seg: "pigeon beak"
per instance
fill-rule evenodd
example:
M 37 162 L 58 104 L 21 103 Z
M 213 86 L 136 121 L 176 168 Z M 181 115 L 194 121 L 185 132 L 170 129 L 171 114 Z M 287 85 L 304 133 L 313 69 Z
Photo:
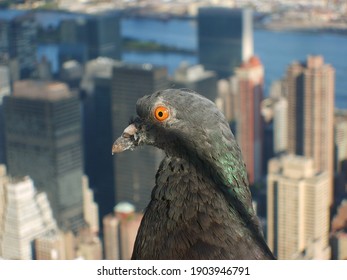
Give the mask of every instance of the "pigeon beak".
M 120 153 L 126 150 L 134 148 L 136 144 L 135 143 L 135 142 L 137 138 L 136 132 L 137 134 L 137 129 L 134 124 L 130 124 L 123 132 L 121 136 L 115 141 L 112 147 L 112 155 L 116 153 Z

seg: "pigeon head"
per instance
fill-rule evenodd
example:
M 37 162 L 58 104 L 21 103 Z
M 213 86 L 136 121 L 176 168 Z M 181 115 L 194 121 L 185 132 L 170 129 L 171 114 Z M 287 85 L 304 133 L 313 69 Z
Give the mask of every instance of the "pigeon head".
M 117 139 L 113 146 L 113 153 L 121 152 L 144 144 L 155 146 L 165 151 L 168 155 L 177 156 L 184 156 L 185 153 L 199 152 L 196 150 L 205 148 L 211 152 L 213 145 L 216 145 L 216 141 L 224 137 L 222 132 L 229 130 L 228 124 L 225 120 L 223 115 L 217 108 L 214 103 L 200 95 L 188 89 L 167 89 L 169 90 L 160 91 L 153 94 L 144 96 L 137 101 L 136 110 L 138 115 L 124 131 L 120 138 Z M 225 128 L 221 132 L 221 126 Z
M 152 145 L 164 150 L 167 155 L 183 158 L 200 163 L 208 163 L 209 169 L 213 169 L 218 175 L 223 182 L 232 184 L 235 181 L 233 169 L 238 165 L 242 170 L 242 176 L 247 177 L 239 148 L 230 129 L 229 125 L 224 116 L 218 109 L 213 102 L 193 91 L 186 89 L 168 89 L 144 96 L 137 101 L 136 110 L 138 115 L 124 131 L 122 135 L 114 142 L 112 149 L 112 153 L 118 153 L 129 149 L 132 150 L 141 145 Z

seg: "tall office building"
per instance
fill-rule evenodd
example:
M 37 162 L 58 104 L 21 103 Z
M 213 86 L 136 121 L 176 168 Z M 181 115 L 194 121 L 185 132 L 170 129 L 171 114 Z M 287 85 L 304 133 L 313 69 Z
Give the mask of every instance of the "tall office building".
M 5 187 L 7 184 L 9 179 L 7 175 L 7 171 L 5 165 L 1 164 L 0 165 L 0 240 L 2 240 L 3 231 L 4 225 L 4 216 L 6 208 L 5 209 L 6 203 L 6 192 Z M 0 242 L 0 257 L 2 254 L 2 242 Z
M 52 215 L 52 211 L 45 193 L 37 193 L 32 181 L 28 176 L 20 180 L 7 179 L 6 181 L 0 179 L 0 194 L 0 198 L 4 203 L 0 206 L 2 215 L 1 219 L 0 238 L 0 255 L 6 259 L 17 259 L 28 260 L 33 259 L 31 246 L 33 241 L 38 237 L 46 235 L 57 231 L 56 223 Z M 5 177 L 3 166 L 0 166 L 2 169 L 0 176 Z
M 0 57 L 6 56 L 11 60 L 15 59 L 18 61 L 20 76 L 21 79 L 31 76 L 36 66 L 36 57 L 37 35 L 37 25 L 34 16 L 31 12 L 20 10 L 0 10 L 0 34 L 1 38 L 0 47 Z
M 87 16 L 85 15 L 81 15 L 75 14 L 73 18 L 70 18 L 62 19 L 59 25 L 58 29 L 59 39 L 60 43 L 65 44 L 78 44 L 85 43 L 87 40 L 88 34 L 88 30 L 86 25 L 87 23 Z
M 59 43 L 58 56 L 59 66 L 64 64 L 64 62 L 74 60 L 82 64 L 89 60 L 88 41 L 88 34 L 87 20 L 88 16 L 79 14 L 73 14 L 72 13 L 73 17 L 63 18 L 61 21 L 57 30 L 58 32 Z M 59 12 L 54 15 L 51 15 L 55 18 L 63 17 L 65 15 Z
M 85 67 L 85 72 L 82 80 L 81 87 L 83 91 L 82 105 L 83 127 L 84 168 L 85 172 L 88 176 L 90 184 L 94 191 L 95 199 L 99 206 L 99 216 L 102 217 L 111 212 L 115 204 L 114 172 L 113 163 L 113 159 L 110 152 L 110 148 L 114 140 L 112 132 L 111 97 L 112 71 L 115 61 L 108 58 L 98 58 L 87 63 Z
M 188 88 L 195 91 L 209 99 L 215 103 L 217 96 L 217 77 L 215 72 L 211 71 L 206 71 L 202 65 L 198 65 L 190 66 L 186 63 L 183 62 L 175 72 L 172 82 L 174 88 Z
M 0 164 L 5 162 L 5 145 L 4 130 L 3 109 L 3 98 L 8 95 L 10 94 L 11 90 L 10 85 L 10 81 L 9 68 L 6 66 L 0 65 Z
M 58 12 L 56 12 L 53 16 L 59 20 L 61 20 L 58 31 L 59 41 L 59 59 L 60 65 L 69 60 L 75 60 L 83 64 L 89 60 L 98 58 L 99 57 L 106 57 L 114 59 L 121 59 L 121 48 L 122 44 L 120 22 L 120 12 L 113 10 L 108 11 L 93 11 L 87 14 L 69 14 Z
M 300 258 L 311 259 L 330 259 L 329 234 L 329 201 L 327 198 L 329 194 L 329 177 L 327 172 L 319 173 L 315 171 L 313 160 L 300 156 L 289 155 L 270 160 L 268 169 L 267 186 L 267 242 L 270 248 L 278 259 L 296 259 Z
M 226 78 L 230 76 L 234 73 L 234 69 L 239 66 L 243 61 L 248 61 L 253 54 L 253 29 L 252 12 L 248 10 L 232 9 L 224 7 L 205 7 L 199 9 L 198 18 L 198 49 L 199 63 L 204 65 L 205 69 L 215 71 L 219 78 Z
M 288 100 L 288 152 L 292 154 L 302 155 L 313 159 L 314 165 L 316 171 L 327 171 L 332 181 L 333 169 L 334 144 L 333 135 L 334 107 L 334 84 L 335 72 L 332 66 L 325 64 L 322 56 L 308 56 L 306 63 L 292 63 L 287 70 L 286 77 Z
M 93 14 L 87 19 L 87 31 L 88 55 L 89 59 L 94 59 L 98 57 L 106 57 L 114 59 L 121 59 L 121 44 L 120 21 L 120 13 L 116 11 L 110 11 L 106 12 L 102 12 Z
M 13 94 L 4 98 L 5 131 L 8 171 L 11 176 L 18 177 L 29 175 L 33 180 L 38 190 L 46 192 L 59 227 L 63 229 L 71 229 L 76 230 L 83 222 L 82 167 L 81 117 L 78 97 L 73 95 L 64 83 L 50 82 L 41 82 L 29 80 L 15 82 Z
M 113 67 L 112 90 L 112 106 L 113 138 L 114 140 L 120 136 L 125 128 L 129 124 L 129 120 L 132 116 L 136 116 L 136 103 L 139 98 L 147 94 L 167 88 L 167 72 L 165 68 L 156 68 L 149 64 L 137 65 L 118 63 Z M 125 201 L 129 202 L 135 206 L 137 211 L 142 211 L 147 205 L 150 200 L 150 196 L 152 189 L 155 184 L 155 174 L 162 158 L 162 153 L 157 149 L 149 146 L 144 149 L 138 149 L 132 152 L 129 151 L 114 155 L 114 170 L 116 194 L 116 201 L 119 202 Z
M 263 95 L 264 69 L 259 59 L 253 56 L 253 57 L 236 69 L 234 82 L 237 95 L 236 100 L 237 107 L 236 120 L 236 137 L 241 149 L 244 160 L 246 164 L 247 171 L 250 184 L 256 183 L 261 179 L 262 173 L 262 147 L 263 137 L 262 132 L 263 123 L 261 113 L 261 103 Z

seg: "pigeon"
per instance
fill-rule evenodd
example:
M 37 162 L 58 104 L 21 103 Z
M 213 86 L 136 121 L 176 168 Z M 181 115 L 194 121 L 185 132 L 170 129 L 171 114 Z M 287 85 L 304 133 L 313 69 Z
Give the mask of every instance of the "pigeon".
M 136 104 L 137 115 L 112 146 L 112 153 L 118 153 L 144 145 L 151 145 L 163 150 L 165 154 L 157 172 L 150 202 L 146 208 L 136 238 L 132 255 L 132 259 L 158 260 L 163 259 L 221 260 L 232 259 L 275 259 L 265 241 L 258 220 L 253 209 L 245 165 L 238 145 L 224 116 L 212 101 L 189 89 L 166 89 L 140 98 Z

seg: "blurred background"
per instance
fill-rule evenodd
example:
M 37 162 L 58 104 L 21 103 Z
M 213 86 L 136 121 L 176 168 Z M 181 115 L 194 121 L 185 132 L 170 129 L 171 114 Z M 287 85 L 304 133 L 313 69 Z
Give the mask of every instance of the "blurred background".
M 144 209 L 149 201 L 157 168 L 163 156 L 161 151 L 149 147 L 111 156 L 112 143 L 122 132 L 135 112 L 136 100 L 143 95 L 167 88 L 190 88 L 214 101 L 227 118 L 241 148 L 246 165 L 255 209 L 263 227 L 266 240 L 278 259 L 347 259 L 347 2 L 343 0 L 177 0 L 81 0 L 72 2 L 65 0 L 0 0 L 0 259 L 129 259 Z

